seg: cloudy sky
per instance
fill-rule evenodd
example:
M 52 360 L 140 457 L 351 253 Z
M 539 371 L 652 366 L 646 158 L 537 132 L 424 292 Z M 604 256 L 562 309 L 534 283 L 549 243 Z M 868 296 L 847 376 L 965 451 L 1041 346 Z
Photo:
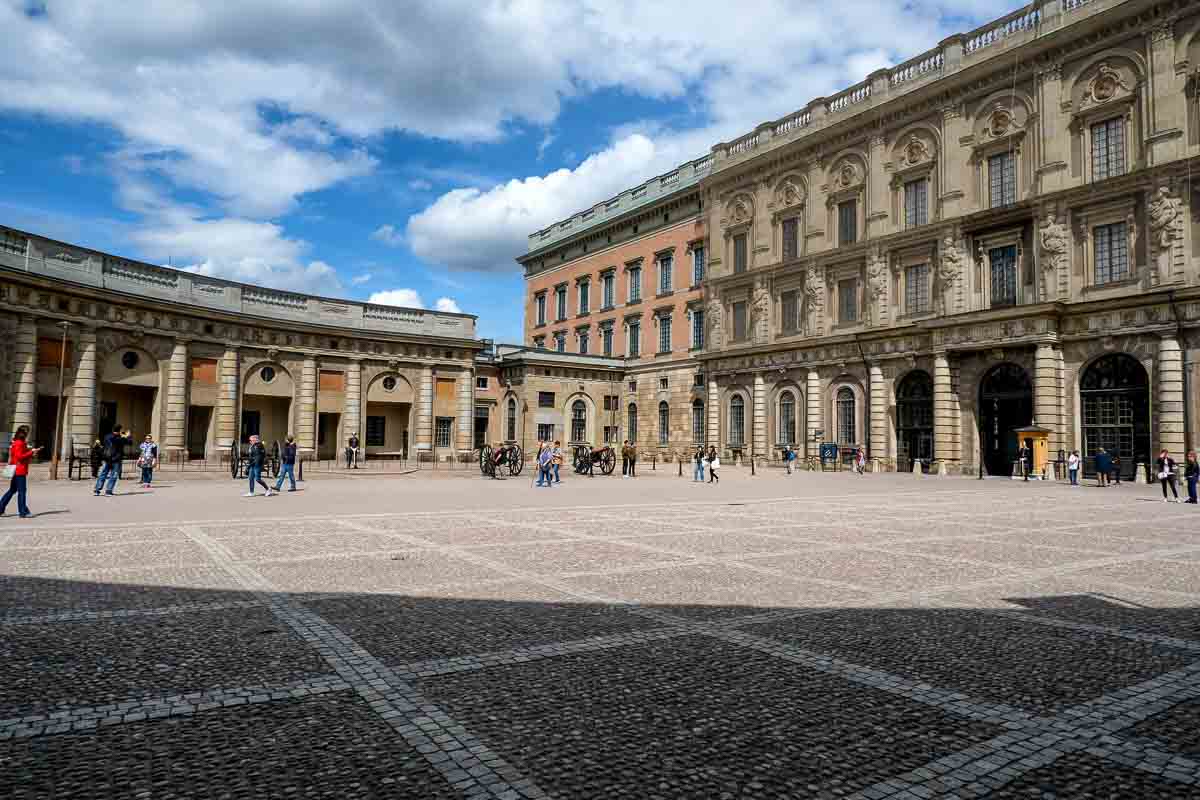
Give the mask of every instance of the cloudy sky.
M 0 0 L 0 222 L 100 249 L 259 284 L 402 305 L 460 309 L 480 316 L 480 335 L 519 341 L 522 280 L 513 258 L 525 249 L 526 234 L 707 151 L 713 142 L 735 136 L 936 44 L 946 34 L 969 29 L 1018 5 L 977 0 L 744 0 L 737 2 L 642 0 L 407 2 L 403 0 L 131 0 L 119 3 L 78 0 Z

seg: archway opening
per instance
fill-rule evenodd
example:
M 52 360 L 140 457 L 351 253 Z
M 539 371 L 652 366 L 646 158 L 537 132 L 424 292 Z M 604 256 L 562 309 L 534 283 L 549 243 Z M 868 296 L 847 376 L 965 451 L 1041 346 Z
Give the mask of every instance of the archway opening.
M 248 443 L 250 435 L 259 435 L 267 447 L 271 448 L 276 441 L 282 442 L 288 433 L 292 432 L 292 404 L 295 388 L 291 375 L 280 365 L 272 363 L 263 363 L 254 366 L 247 374 L 243 391 L 239 438 L 242 444 Z
M 1118 458 L 1122 477 L 1132 478 L 1137 463 L 1148 463 L 1151 453 L 1149 379 L 1145 369 L 1135 358 L 1123 353 L 1114 353 L 1099 358 L 1086 368 L 1081 376 L 1080 391 L 1084 453 L 1084 475 L 1095 475 L 1094 456 L 1101 448 Z
M 588 442 L 587 431 L 587 404 L 581 399 L 576 399 L 571 406 L 571 444 L 580 444 Z
M 127 347 L 113 352 L 104 363 L 99 391 L 99 413 L 98 430 L 100 437 L 109 432 L 118 424 L 132 432 L 134 442 L 139 443 L 147 433 L 155 435 L 156 439 L 161 439 L 160 432 L 155 426 L 155 420 L 160 419 L 160 378 L 158 361 L 144 350 Z
M 394 374 L 386 374 L 376 378 L 368 387 L 364 427 L 360 439 L 360 446 L 365 447 L 368 458 L 407 459 L 409 450 L 409 434 L 414 396 L 412 386 L 404 377 Z
M 914 460 L 921 462 L 925 470 L 934 457 L 933 396 L 932 378 L 925 371 L 915 370 L 907 374 L 897 388 L 897 470 L 906 472 L 911 471 Z
M 1026 370 L 1016 364 L 1004 363 L 991 368 L 980 383 L 979 410 L 984 465 L 990 475 L 1010 475 L 1018 450 L 1014 429 L 1031 425 L 1033 414 L 1033 398 L 1032 383 Z

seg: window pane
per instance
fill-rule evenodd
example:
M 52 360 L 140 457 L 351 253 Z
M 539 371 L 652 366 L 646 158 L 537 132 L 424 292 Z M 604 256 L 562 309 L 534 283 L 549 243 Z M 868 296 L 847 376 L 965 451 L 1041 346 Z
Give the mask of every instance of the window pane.
M 913 227 L 923 225 L 928 222 L 927 202 L 927 181 L 923 179 L 906 183 L 904 187 L 905 203 L 905 227 Z
M 1095 281 L 1097 285 L 1127 279 L 1129 275 L 1127 226 L 1124 222 L 1095 227 L 1093 232 L 1095 267 Z
M 842 324 L 855 322 L 857 318 L 857 280 L 852 278 L 844 280 L 838 282 L 839 312 L 839 320 Z
M 634 357 L 638 356 L 640 351 L 640 323 L 631 323 L 629 327 L 628 340 L 628 350 L 629 356 Z
M 436 421 L 436 446 L 440 448 L 448 448 L 451 444 L 451 427 L 452 420 L 449 418 L 439 417 Z
M 1017 301 L 1017 283 L 1016 246 L 1008 246 L 989 250 L 989 260 L 991 268 L 991 279 L 992 307 L 998 306 L 1015 305 Z
M 793 332 L 799 329 L 799 293 L 795 290 L 786 291 L 781 294 L 781 329 L 785 332 Z
M 785 392 L 780 396 L 779 407 L 778 444 L 796 444 L 795 396 L 790 392 Z
M 673 259 L 670 257 L 663 257 L 659 262 L 659 274 L 660 278 L 659 289 L 659 294 L 664 294 L 672 291 L 672 277 Z
M 552 392 L 538 392 L 538 405 L 542 408 L 553 408 L 555 404 L 555 394 Z M 510 407 L 515 407 L 515 405 Z
M 602 329 L 602 338 L 603 354 L 608 357 L 613 356 L 613 331 L 612 326 Z
M 537 298 L 537 323 L 540 325 L 546 323 L 546 299 L 545 295 L 539 295 Z
M 990 157 L 988 161 L 989 169 L 989 190 L 990 206 L 997 207 L 1010 204 L 1016 202 L 1015 179 L 1015 159 L 1013 153 L 1002 153 Z
M 745 339 L 747 334 L 746 328 L 747 324 L 746 315 L 746 303 L 743 301 L 732 303 L 733 321 L 733 335 L 735 341 L 740 341 Z
M 783 220 L 782 227 L 782 247 L 783 259 L 787 260 L 796 258 L 799 253 L 799 241 L 798 234 L 799 228 L 798 219 L 793 217 Z
M 665 402 L 660 402 L 659 407 L 659 445 L 667 445 L 669 441 L 669 405 Z
M 739 234 L 733 238 L 734 250 L 734 273 L 740 273 L 745 272 L 747 268 L 747 251 L 746 247 L 747 243 L 745 234 Z
M 627 416 L 627 426 L 628 438 L 632 441 L 636 442 L 637 438 L 637 409 L 636 404 L 630 403 L 628 407 Z
M 366 445 L 369 447 L 383 447 L 386 443 L 386 417 L 382 416 L 368 416 L 366 420 Z
M 590 300 L 590 281 L 586 281 L 579 282 L 579 314 L 588 313 Z
M 555 343 L 557 352 L 566 352 L 566 336 L 563 332 L 555 335 Z
M 610 308 L 615 304 L 615 278 L 611 273 L 603 278 L 603 307 Z
M 692 348 L 704 348 L 704 342 L 705 312 L 699 308 L 692 311 Z
M 692 402 L 692 437 L 694 443 L 704 443 L 704 438 L 705 422 L 704 403 L 698 399 Z
M 693 249 L 693 286 L 698 285 L 703 281 L 705 274 L 706 267 L 705 260 L 705 249 L 702 247 L 697 247 Z
M 572 405 L 572 441 L 577 442 L 581 442 L 586 441 L 586 406 L 583 401 L 577 400 Z
M 543 442 L 554 440 L 554 425 L 547 423 L 538 423 L 538 439 Z
M 843 388 L 838 391 L 837 400 L 838 443 L 844 446 L 856 443 L 855 416 L 855 397 L 853 391 L 848 388 Z
M 566 318 L 566 288 L 560 288 L 556 290 L 557 319 L 562 320 Z
M 516 441 L 517 429 L 517 406 L 516 401 L 510 399 L 507 407 L 508 411 L 507 418 L 507 440 L 512 441 Z
M 929 307 L 929 293 L 928 278 L 929 268 L 927 264 L 909 266 L 905 273 L 905 309 L 908 314 L 916 314 L 928 312 Z
M 581 333 L 579 336 L 579 354 L 588 354 L 589 350 L 589 334 L 585 333 Z
M 730 421 L 729 444 L 732 446 L 743 446 L 745 439 L 745 425 L 744 400 L 739 396 L 735 395 L 730 402 Z
M 659 344 L 658 353 L 665 353 L 670 352 L 671 348 L 671 326 L 672 320 L 670 316 L 661 316 L 659 319 Z
M 857 200 L 842 201 L 838 206 L 838 233 L 840 245 L 848 245 L 857 241 Z
M 1119 118 L 1092 125 L 1092 162 L 1094 179 L 1099 180 L 1125 173 L 1125 159 L 1124 122 Z

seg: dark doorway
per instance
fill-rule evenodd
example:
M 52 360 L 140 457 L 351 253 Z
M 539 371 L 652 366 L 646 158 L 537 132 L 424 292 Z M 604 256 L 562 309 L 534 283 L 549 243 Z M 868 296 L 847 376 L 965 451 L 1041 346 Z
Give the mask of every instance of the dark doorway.
M 327 412 L 318 413 L 318 459 L 335 459 L 339 456 L 341 448 L 348 446 L 348 440 L 352 433 L 357 435 L 359 431 L 347 431 L 344 442 L 338 442 L 338 429 L 341 415 L 337 413 Z
M 209 406 L 191 406 L 188 410 L 187 435 L 187 450 L 189 459 L 205 459 L 208 435 L 213 409 Z
M 1013 430 L 1032 424 L 1033 408 L 1033 395 L 1032 386 L 1028 373 L 1017 364 L 1003 363 L 992 368 L 980 382 L 979 413 L 984 464 L 990 475 L 1010 475 L 1017 456 L 1018 447 Z
M 1115 353 L 1098 358 L 1082 374 L 1080 388 L 1082 419 L 1084 474 L 1089 477 L 1095 474 L 1094 456 L 1102 448 L 1118 458 L 1122 477 L 1132 479 L 1137 463 L 1149 463 L 1151 450 L 1149 378 L 1144 368 L 1135 358 L 1123 353 Z
M 250 436 L 256 435 L 260 435 L 261 425 L 261 413 L 257 410 L 243 410 L 241 418 L 241 432 L 240 439 L 242 443 L 248 443 Z
M 898 471 L 911 472 L 913 460 L 921 461 L 923 471 L 927 471 L 934 456 L 932 379 L 926 372 L 918 370 L 908 373 L 897 388 L 897 417 Z
M 46 395 L 37 395 L 36 416 L 34 427 L 34 439 L 33 446 L 43 448 L 36 458 L 41 461 L 51 460 L 54 450 L 56 433 L 57 429 L 58 401 L 57 397 Z
M 485 406 L 477 406 L 475 410 L 474 423 L 474 449 L 481 449 L 488 441 L 487 437 L 489 418 L 489 407 Z

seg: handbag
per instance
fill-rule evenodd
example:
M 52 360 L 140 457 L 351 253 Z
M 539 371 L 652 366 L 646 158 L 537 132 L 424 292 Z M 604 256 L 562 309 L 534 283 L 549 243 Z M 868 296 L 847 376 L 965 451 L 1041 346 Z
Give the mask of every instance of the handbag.
M 16 476 L 16 464 L 9 464 L 4 467 L 3 474 L 4 479 L 10 479 Z

